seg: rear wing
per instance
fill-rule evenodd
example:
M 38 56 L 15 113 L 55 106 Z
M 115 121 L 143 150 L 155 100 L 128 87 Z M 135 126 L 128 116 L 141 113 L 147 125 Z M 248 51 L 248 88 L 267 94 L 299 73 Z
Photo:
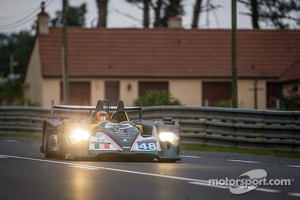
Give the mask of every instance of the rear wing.
M 54 100 L 51 100 L 51 119 L 53 119 L 54 115 L 54 109 L 58 109 L 75 110 L 90 111 L 90 113 L 95 112 L 101 111 L 105 111 L 108 113 L 110 113 L 110 111 L 114 111 L 118 110 L 120 106 L 119 105 L 123 105 L 123 101 L 121 99 L 118 104 L 118 106 L 110 106 L 108 100 L 98 100 L 97 105 L 95 106 L 88 106 L 70 105 L 56 105 L 54 104 Z M 124 110 L 127 111 L 139 111 L 139 118 L 142 119 L 142 104 L 140 101 L 140 106 L 123 107 Z

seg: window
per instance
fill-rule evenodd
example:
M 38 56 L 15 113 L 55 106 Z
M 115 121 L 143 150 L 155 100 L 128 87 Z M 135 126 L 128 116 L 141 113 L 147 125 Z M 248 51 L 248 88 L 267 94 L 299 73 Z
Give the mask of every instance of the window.
M 139 97 L 141 97 L 145 96 L 146 92 L 149 90 L 164 90 L 168 91 L 169 85 L 168 87 L 168 82 L 139 82 Z
M 214 106 L 214 107 L 218 106 L 218 103 L 222 101 L 226 101 L 231 99 L 231 83 L 229 82 L 203 82 L 203 86 L 202 105 L 205 106 Z
M 90 105 L 91 103 L 91 99 L 90 101 L 91 95 L 91 86 L 90 82 L 69 82 L 69 100 L 68 104 L 73 105 Z M 60 97 L 61 95 L 61 101 L 62 103 L 64 99 L 63 96 L 63 85 L 61 81 Z
M 267 108 L 269 109 L 278 107 L 280 105 L 277 105 L 277 101 L 279 100 L 279 96 L 281 89 L 280 85 L 278 83 L 272 82 L 267 82 Z
M 105 99 L 108 99 L 111 106 L 112 105 L 117 105 L 117 104 L 119 100 L 119 81 L 106 81 L 105 84 Z

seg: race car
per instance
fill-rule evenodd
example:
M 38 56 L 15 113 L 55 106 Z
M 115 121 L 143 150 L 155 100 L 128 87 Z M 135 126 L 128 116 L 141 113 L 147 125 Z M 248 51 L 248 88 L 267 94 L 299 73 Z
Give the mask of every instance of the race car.
M 43 123 L 42 144 L 39 150 L 48 158 L 78 159 L 93 158 L 104 160 L 116 160 L 123 159 L 127 160 L 169 162 L 181 161 L 180 146 L 180 131 L 178 122 L 167 116 L 161 120 L 142 120 L 142 106 L 136 107 L 125 107 L 122 100 L 119 101 L 117 106 L 109 106 L 109 102 L 99 100 L 96 106 L 85 106 L 55 105 L 52 101 L 51 108 L 51 119 L 45 119 Z M 74 115 L 65 116 L 61 115 L 55 118 L 56 110 L 81 111 L 88 112 L 88 116 Z M 128 112 L 135 112 L 139 111 L 139 119 L 130 121 L 128 117 Z

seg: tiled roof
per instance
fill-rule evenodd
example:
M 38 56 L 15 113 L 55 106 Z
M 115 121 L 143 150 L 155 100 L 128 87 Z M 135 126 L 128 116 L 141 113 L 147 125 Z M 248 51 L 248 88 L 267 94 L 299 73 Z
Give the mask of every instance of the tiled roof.
M 296 61 L 292 66 L 282 73 L 281 77 L 280 77 L 279 81 L 283 82 L 290 81 L 298 81 L 299 83 L 300 79 L 300 59 Z
M 79 28 L 68 28 L 68 56 L 69 76 L 96 77 L 96 76 L 113 77 L 226 77 L 231 77 L 231 30 L 193 30 L 160 28 L 154 29 L 109 29 L 97 28 L 93 29 Z M 278 77 L 292 65 L 296 60 L 300 58 L 300 30 L 239 30 L 237 34 L 238 42 L 238 59 L 237 61 L 239 77 L 249 77 L 253 76 L 268 77 Z M 50 28 L 49 35 L 39 35 L 42 67 L 43 76 L 61 76 L 62 72 L 62 29 L 58 28 Z

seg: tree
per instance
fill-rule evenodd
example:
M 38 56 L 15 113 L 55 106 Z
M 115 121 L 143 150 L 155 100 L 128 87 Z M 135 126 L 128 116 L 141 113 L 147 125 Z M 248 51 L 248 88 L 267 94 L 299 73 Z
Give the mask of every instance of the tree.
M 243 3 L 250 11 L 250 13 L 243 13 L 241 14 L 248 15 L 251 17 L 252 24 L 252 27 L 258 29 L 260 28 L 259 23 L 259 11 L 258 4 L 257 0 L 238 0 L 238 2 Z
M 139 103 L 141 100 L 144 106 L 148 106 L 167 105 L 181 105 L 179 100 L 175 99 L 171 94 L 169 91 L 161 90 L 149 90 L 143 98 L 142 97 L 137 99 L 134 101 L 134 105 L 139 105 Z
M 85 25 L 85 14 L 87 13 L 86 4 L 87 3 L 84 3 L 77 7 L 68 6 L 67 13 L 67 25 L 70 26 L 75 26 L 84 27 Z M 51 22 L 52 26 L 57 27 L 61 26 L 62 24 L 62 11 L 57 11 L 56 13 L 56 17 L 52 19 L 51 18 Z
M 290 28 L 291 22 L 295 23 L 295 26 L 299 28 L 300 26 L 300 16 L 296 14 L 300 12 L 300 1 L 296 0 L 239 0 L 237 1 L 243 4 L 249 9 L 249 13 L 241 13 L 250 16 L 252 20 L 252 24 L 253 28 L 260 28 L 259 22 L 263 22 L 276 28 L 281 29 L 286 29 Z
M 144 28 L 148 28 L 150 23 L 149 20 L 149 8 L 151 1 L 152 0 L 125 0 L 129 3 L 134 4 L 141 8 L 142 10 L 143 8 L 143 26 Z M 141 4 L 142 2 L 143 6 L 139 6 L 139 4 Z
M 19 79 L 15 80 L 11 80 L 7 79 L 3 82 L 0 82 L 0 105 L 14 105 L 22 103 L 23 98 L 23 94 L 22 81 Z
M 150 23 L 149 22 L 149 4 L 150 0 L 143 0 L 143 6 L 144 4 L 143 13 L 144 13 L 143 16 L 143 24 L 144 28 L 148 28 Z
M 196 0 L 194 7 L 193 14 L 192 28 L 198 28 L 199 17 L 202 12 L 207 12 L 213 11 L 221 7 L 220 6 L 220 5 L 215 4 L 213 1 L 209 0 L 206 1 L 206 5 L 203 5 L 202 7 L 202 0 Z
M 12 55 L 16 64 L 15 66 L 14 64 L 14 73 L 19 74 L 22 76 L 25 75 L 26 70 L 29 59 L 33 45 L 34 41 L 34 37 L 28 32 L 26 31 L 22 31 L 18 33 L 14 33 L 6 36 L 6 42 L 1 45 L 0 46 L 0 72 L 4 78 L 5 77 L 10 73 L 10 58 Z
M 163 3 L 162 0 L 157 0 L 155 5 L 154 3 L 153 5 L 152 1 L 150 4 L 154 11 L 155 15 L 154 27 L 160 27 L 161 25 L 160 16 L 162 4 Z
M 98 9 L 98 22 L 97 27 L 106 27 L 107 25 L 107 8 L 108 0 L 96 0 L 97 5 Z
M 165 7 L 164 10 L 164 16 L 160 19 L 162 27 L 167 27 L 168 25 L 168 20 L 170 17 L 174 17 L 183 15 L 184 14 L 184 10 L 182 5 L 181 4 L 181 0 L 168 0 L 168 2 Z
M 167 27 L 167 22 L 169 18 L 169 17 L 173 17 L 184 14 L 183 6 L 181 4 L 181 0 L 155 0 L 157 1 L 151 0 L 125 0 L 129 3 L 135 4 L 138 5 L 143 2 L 143 10 L 144 14 L 143 17 L 143 21 L 144 27 L 149 27 L 149 12 L 150 8 L 153 10 L 154 14 L 154 21 L 153 26 L 156 27 Z M 162 15 L 163 12 L 163 17 Z
M 202 0 L 196 0 L 196 2 L 194 8 L 193 15 L 192 28 L 198 28 L 199 15 L 200 15 L 201 10 Z

